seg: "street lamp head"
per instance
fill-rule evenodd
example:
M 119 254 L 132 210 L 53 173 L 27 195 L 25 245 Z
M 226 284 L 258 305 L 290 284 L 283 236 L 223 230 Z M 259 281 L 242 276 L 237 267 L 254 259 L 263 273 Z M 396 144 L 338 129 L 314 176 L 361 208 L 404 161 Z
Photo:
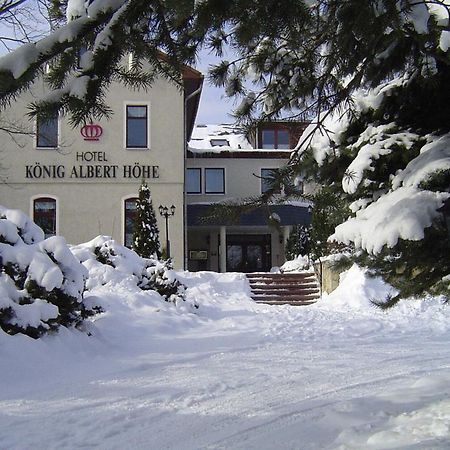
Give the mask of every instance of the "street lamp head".
M 166 248 L 167 258 L 170 258 L 170 249 L 169 230 L 169 217 L 173 216 L 175 211 L 175 207 L 173 204 L 170 208 L 168 207 L 160 204 L 158 208 L 160 213 L 165 219 L 166 235 Z
M 170 209 L 169 207 L 162 205 L 160 205 L 159 208 L 158 208 L 161 215 L 162 216 L 166 218 L 167 218 L 174 215 L 176 207 L 173 205 L 171 205 Z

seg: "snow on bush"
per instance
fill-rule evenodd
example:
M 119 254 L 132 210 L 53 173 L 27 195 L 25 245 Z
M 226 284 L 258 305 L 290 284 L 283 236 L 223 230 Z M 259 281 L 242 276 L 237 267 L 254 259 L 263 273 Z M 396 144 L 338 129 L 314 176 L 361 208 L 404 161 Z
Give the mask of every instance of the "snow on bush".
M 280 272 L 285 273 L 296 272 L 309 271 L 313 270 L 310 264 L 310 260 L 308 256 L 299 255 L 295 258 L 291 260 L 286 261 L 280 268 Z
M 388 98 L 399 94 L 414 78 L 410 76 L 404 75 L 368 91 L 364 90 L 356 91 L 352 97 L 354 104 L 354 112 L 337 109 L 333 113 L 325 112 L 318 118 L 323 121 L 322 127 L 317 128 L 317 122 L 313 122 L 304 132 L 305 136 L 312 136 L 309 144 L 312 155 L 319 168 L 338 160 L 343 152 L 347 152 L 347 156 L 341 160 L 349 162 L 341 181 L 343 192 L 353 197 L 351 208 L 356 214 L 340 225 L 330 239 L 347 244 L 351 243 L 371 254 L 379 254 L 385 246 L 392 249 L 400 239 L 418 241 L 424 238 L 424 230 L 438 223 L 443 218 L 440 209 L 446 200 L 450 199 L 450 193 L 439 188 L 428 188 L 427 184 L 437 175 L 450 169 L 450 133 L 439 135 L 434 133 L 418 134 L 396 122 L 379 123 L 379 119 L 370 121 L 354 141 L 347 139 L 352 117 L 362 118 L 367 114 L 380 114 Z M 386 160 L 386 166 L 393 172 L 383 180 L 379 174 L 382 159 L 394 153 L 403 154 L 404 159 L 410 158 L 403 168 Z M 307 146 L 300 140 L 297 150 L 301 156 L 306 155 Z M 416 157 L 414 148 L 418 153 Z
M 9 334 L 24 333 L 36 339 L 49 330 L 55 330 L 61 325 L 78 325 L 89 312 L 82 300 L 87 271 L 73 255 L 62 237 L 52 237 L 44 240 L 44 233 L 33 221 L 20 211 L 0 207 L 0 327 Z
M 378 254 L 385 245 L 390 248 L 394 247 L 400 239 L 416 241 L 424 239 L 424 229 L 431 226 L 434 220 L 440 216 L 439 210 L 443 205 L 449 194 L 424 191 L 411 187 L 402 187 L 383 196 L 376 202 L 361 210 L 356 212 L 356 216 L 337 226 L 335 232 L 330 238 L 346 244 L 352 243 L 372 254 Z
M 184 287 L 176 278 L 170 261 L 159 261 L 155 259 L 143 258 L 133 251 L 117 243 L 108 236 L 99 236 L 88 242 L 72 247 L 72 251 L 89 271 L 89 278 L 87 284 L 87 289 L 92 289 L 99 285 L 118 284 L 126 279 L 131 280 L 142 290 L 156 290 L 167 302 L 175 302 L 179 300 L 184 300 Z

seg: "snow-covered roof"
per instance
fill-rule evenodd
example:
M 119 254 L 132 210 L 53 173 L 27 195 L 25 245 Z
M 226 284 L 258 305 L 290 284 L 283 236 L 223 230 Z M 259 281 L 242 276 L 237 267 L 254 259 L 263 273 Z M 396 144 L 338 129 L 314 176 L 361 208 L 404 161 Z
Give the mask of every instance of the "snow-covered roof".
M 220 124 L 216 125 L 208 124 L 199 124 L 194 127 L 189 145 L 189 151 L 201 153 L 205 151 L 205 150 L 209 152 L 221 152 L 225 150 L 252 150 L 253 147 L 240 129 L 234 125 L 230 124 Z

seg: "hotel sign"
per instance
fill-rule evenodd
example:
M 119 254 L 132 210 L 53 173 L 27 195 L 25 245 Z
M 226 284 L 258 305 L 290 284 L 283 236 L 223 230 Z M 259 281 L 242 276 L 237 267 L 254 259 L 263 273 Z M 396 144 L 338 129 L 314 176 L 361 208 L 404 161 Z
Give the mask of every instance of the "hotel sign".
M 28 179 L 115 179 L 120 177 L 126 179 L 159 179 L 159 166 L 155 165 L 144 165 L 137 162 L 133 164 L 118 165 L 114 164 L 94 164 L 97 163 L 109 163 L 105 152 L 89 151 L 91 152 L 76 152 L 76 160 L 78 164 L 70 166 L 50 164 L 42 164 L 38 162 L 25 166 L 25 177 Z M 87 162 L 89 164 L 79 164 Z

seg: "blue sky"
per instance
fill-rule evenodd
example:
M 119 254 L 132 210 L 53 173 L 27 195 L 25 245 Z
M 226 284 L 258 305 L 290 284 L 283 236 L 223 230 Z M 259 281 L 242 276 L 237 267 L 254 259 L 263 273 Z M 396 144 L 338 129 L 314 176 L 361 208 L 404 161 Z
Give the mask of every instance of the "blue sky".
M 204 74 L 205 78 L 198 112 L 196 122 L 198 124 L 210 124 L 233 123 L 234 119 L 229 115 L 235 105 L 234 105 L 233 101 L 225 97 L 223 89 L 214 87 L 210 85 L 207 79 L 207 74 L 208 66 L 217 62 L 219 59 L 205 51 L 200 53 L 196 68 Z

